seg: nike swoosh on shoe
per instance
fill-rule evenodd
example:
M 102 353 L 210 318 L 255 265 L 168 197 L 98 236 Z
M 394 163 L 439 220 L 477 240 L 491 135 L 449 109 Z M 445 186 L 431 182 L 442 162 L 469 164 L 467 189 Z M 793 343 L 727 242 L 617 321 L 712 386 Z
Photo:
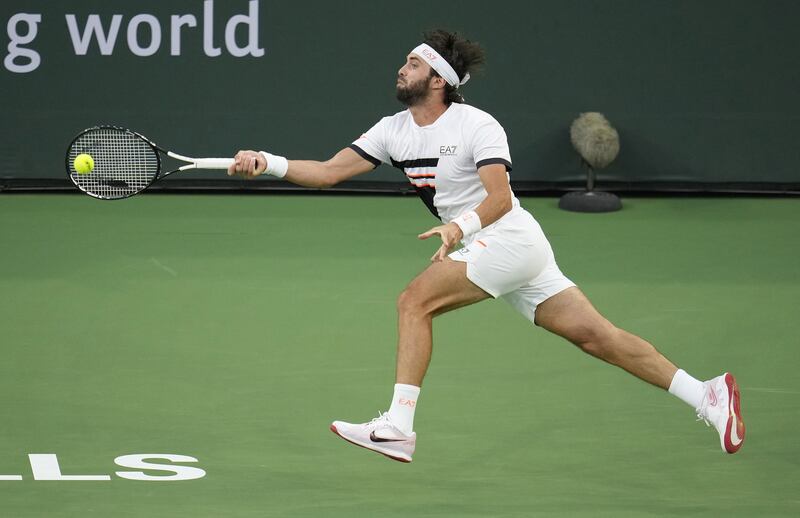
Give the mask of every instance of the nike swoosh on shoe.
M 716 406 L 718 401 L 717 396 L 715 392 L 712 387 L 710 387 L 708 397 L 709 395 L 709 405 L 712 406 Z
M 406 440 L 407 439 L 397 439 L 383 438 L 376 436 L 375 432 L 373 431 L 372 430 L 369 437 L 372 442 L 402 442 Z
M 344 440 L 355 445 L 380 454 L 390 459 L 404 463 L 411 463 L 412 461 L 411 457 L 412 456 L 398 452 L 383 451 L 387 447 L 381 446 L 371 446 L 367 443 L 357 441 L 342 434 L 337 428 L 335 424 L 331 424 L 330 429 L 331 431 Z

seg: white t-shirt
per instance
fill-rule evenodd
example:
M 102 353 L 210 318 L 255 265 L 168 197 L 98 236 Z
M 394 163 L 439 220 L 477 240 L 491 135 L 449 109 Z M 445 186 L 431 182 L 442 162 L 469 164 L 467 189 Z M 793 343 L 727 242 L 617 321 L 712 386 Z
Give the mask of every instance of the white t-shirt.
M 420 127 L 415 123 L 409 109 L 382 119 L 349 147 L 377 167 L 381 163 L 390 164 L 402 170 L 431 211 L 446 224 L 467 211 L 473 210 L 488 196 L 477 172 L 481 166 L 498 163 L 506 166 L 506 180 L 511 169 L 511 159 L 506 135 L 501 125 L 490 114 L 471 106 L 453 102 L 448 109 L 431 125 Z M 519 207 L 519 201 L 512 195 L 514 208 Z

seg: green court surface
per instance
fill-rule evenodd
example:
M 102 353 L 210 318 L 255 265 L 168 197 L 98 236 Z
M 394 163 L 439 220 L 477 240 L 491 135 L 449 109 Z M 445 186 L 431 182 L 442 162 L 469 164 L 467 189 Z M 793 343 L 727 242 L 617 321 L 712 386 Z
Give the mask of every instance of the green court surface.
M 488 301 L 438 318 L 434 325 L 434 357 L 416 412 L 417 449 L 412 465 L 401 464 L 343 442 L 327 429 L 332 420 L 366 421 L 387 408 L 394 380 L 395 296 L 424 267 L 437 244 L 418 241 L 415 236 L 436 223 L 419 201 L 410 197 L 153 195 L 106 203 L 78 195 L 0 195 L 0 318 L 2 322 L 0 475 L 20 475 L 23 480 L 0 480 L 0 517 L 308 517 L 747 516 L 800 516 L 800 365 L 798 312 L 800 293 L 800 202 L 796 199 L 626 199 L 623 212 L 593 215 L 559 212 L 554 198 L 523 198 L 552 241 L 560 266 L 613 322 L 652 341 L 668 357 L 702 380 L 730 369 L 739 380 L 748 439 L 739 454 L 722 453 L 717 436 L 680 401 L 582 353 L 560 339 L 532 326 L 502 301 Z M 205 477 L 181 481 L 131 481 L 116 474 L 138 470 L 115 465 L 115 457 L 132 454 L 179 454 L 195 458 Z M 56 454 L 63 475 L 110 475 L 109 481 L 34 481 L 28 454 Z M 172 472 L 150 470 L 148 476 L 170 476 Z

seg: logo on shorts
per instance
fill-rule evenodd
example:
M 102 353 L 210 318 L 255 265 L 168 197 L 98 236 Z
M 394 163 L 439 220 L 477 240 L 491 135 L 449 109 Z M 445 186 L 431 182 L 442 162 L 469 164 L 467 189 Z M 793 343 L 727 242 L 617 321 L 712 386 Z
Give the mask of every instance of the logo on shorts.
M 458 146 L 453 145 L 451 146 L 440 146 L 440 156 L 455 156 L 457 153 L 457 148 Z

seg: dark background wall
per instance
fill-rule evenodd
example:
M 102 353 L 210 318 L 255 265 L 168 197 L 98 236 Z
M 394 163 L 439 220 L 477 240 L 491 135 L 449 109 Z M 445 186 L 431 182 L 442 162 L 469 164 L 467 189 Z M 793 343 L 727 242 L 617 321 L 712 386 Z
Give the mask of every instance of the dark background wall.
M 515 165 L 513 181 L 534 184 L 577 182 L 584 176 L 568 138 L 569 123 L 582 111 L 603 111 L 620 133 L 621 154 L 600 180 L 648 184 L 655 189 L 666 184 L 800 186 L 800 149 L 795 140 L 800 134 L 800 47 L 797 36 L 800 1 L 579 0 L 419 2 L 357 1 L 258 1 L 258 44 L 264 56 L 233 57 L 225 45 L 225 25 L 232 16 L 249 13 L 247 0 L 214 1 L 214 44 L 222 54 L 211 58 L 203 51 L 203 0 L 65 1 L 2 0 L 0 14 L 3 28 L 16 13 L 40 13 L 37 38 L 22 46 L 37 51 L 42 61 L 34 71 L 16 74 L 1 66 L 0 178 L 64 179 L 63 153 L 77 131 L 102 122 L 135 128 L 169 149 L 191 155 L 230 156 L 239 148 L 265 149 L 294 158 L 325 159 L 348 144 L 381 117 L 401 109 L 393 97 L 394 79 L 406 53 L 418 43 L 422 29 L 440 26 L 459 30 L 487 47 L 490 63 L 464 89 L 468 102 L 492 113 L 507 129 Z M 115 13 L 123 15 L 113 54 L 102 55 L 95 39 L 85 55 L 76 55 L 65 18 L 72 13 L 82 31 L 89 14 L 98 14 L 107 30 Z M 162 31 L 160 48 L 149 57 L 135 56 L 128 47 L 128 24 L 133 16 L 144 13 L 156 16 Z M 180 56 L 170 55 L 170 15 L 194 14 L 198 27 L 182 29 Z M 399 173 L 385 166 L 359 180 L 393 182 L 403 180 Z M 137 34 L 140 47 L 150 43 L 150 30 L 143 24 Z M 191 180 L 222 179 L 219 173 L 194 172 Z M 238 46 L 247 45 L 247 27 L 238 27 Z M 3 58 L 7 60 L 9 37 L 4 30 Z M 20 22 L 15 29 L 25 35 L 28 27 Z M 17 57 L 17 66 L 30 60 Z

